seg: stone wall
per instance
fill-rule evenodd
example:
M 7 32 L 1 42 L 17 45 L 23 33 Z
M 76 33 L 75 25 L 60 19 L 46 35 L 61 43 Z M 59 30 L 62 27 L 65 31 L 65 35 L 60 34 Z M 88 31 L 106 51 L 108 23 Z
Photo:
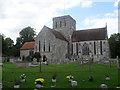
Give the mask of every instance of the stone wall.
M 21 68 L 28 68 L 30 64 L 31 63 L 26 62 L 22 62 L 18 63 L 17 61 L 16 66 L 16 67 Z
M 20 50 L 20 56 L 22 60 L 23 56 L 26 57 L 30 55 L 30 51 L 33 51 L 33 49 L 29 50 Z
M 77 30 L 76 29 L 76 22 L 73 18 L 68 15 L 66 16 L 65 16 L 53 18 L 53 29 L 63 34 L 66 39 L 69 40 L 70 40 L 70 38 L 72 35 L 73 31 Z M 56 28 L 56 24 L 57 22 L 57 26 Z M 61 21 L 61 26 L 60 24 Z M 66 22 L 66 26 L 65 24 Z
M 35 47 L 34 53 L 35 52 L 40 52 L 43 59 L 44 54 L 47 58 L 48 63 L 56 64 L 60 64 L 60 63 L 64 62 L 66 54 L 67 54 L 67 49 L 68 45 L 67 47 L 68 43 L 66 41 L 56 38 L 53 34 L 49 29 L 50 28 L 48 28 L 44 26 L 40 33 L 38 35 L 35 41 L 36 42 Z M 39 40 L 40 42 L 40 51 L 39 48 Z M 50 52 L 49 49 L 49 44 L 50 46 Z M 45 47 L 45 52 L 44 49 L 44 45 Z
M 91 55 L 92 54 L 95 61 L 99 61 L 101 59 L 109 58 L 109 48 L 108 41 L 106 40 L 100 40 L 96 41 L 97 40 L 93 41 L 85 41 L 79 42 L 75 42 L 71 43 L 73 44 L 73 55 L 77 56 L 76 49 L 76 43 L 78 43 L 78 56 L 81 57 L 82 56 L 84 58 L 88 58 L 91 56 L 89 55 L 82 55 L 82 48 L 84 43 L 86 43 L 89 47 L 89 51 L 91 51 Z M 102 54 L 101 56 L 100 49 L 100 41 L 102 41 Z M 96 55 L 94 52 L 94 41 L 96 45 Z

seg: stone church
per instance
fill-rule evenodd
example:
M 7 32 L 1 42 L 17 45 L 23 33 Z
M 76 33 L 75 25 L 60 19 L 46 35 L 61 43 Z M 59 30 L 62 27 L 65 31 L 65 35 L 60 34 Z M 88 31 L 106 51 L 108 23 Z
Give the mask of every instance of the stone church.
M 48 57 L 47 58 L 48 63 L 57 64 L 66 63 L 70 62 L 74 60 L 81 60 L 81 58 L 86 59 L 93 58 L 93 61 L 98 61 L 104 59 L 109 58 L 109 48 L 107 30 L 107 26 L 101 28 L 97 28 L 82 30 L 76 30 L 76 22 L 71 16 L 67 15 L 66 16 L 62 16 L 53 18 L 53 28 L 50 28 L 46 26 L 44 26 L 37 36 L 35 40 L 34 51 L 35 52 L 40 52 L 42 57 L 44 56 Z

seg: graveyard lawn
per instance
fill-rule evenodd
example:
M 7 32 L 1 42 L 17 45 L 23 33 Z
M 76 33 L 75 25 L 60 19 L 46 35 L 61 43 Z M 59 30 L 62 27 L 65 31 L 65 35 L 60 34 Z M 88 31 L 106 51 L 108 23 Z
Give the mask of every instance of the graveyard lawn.
M 42 68 L 42 72 L 39 72 L 39 69 L 40 67 L 21 68 L 17 68 L 15 64 L 9 63 L 4 63 L 3 72 L 2 74 L 3 78 L 3 88 L 13 88 L 14 84 L 14 80 L 20 80 L 19 76 L 24 73 L 27 77 L 26 78 L 26 82 L 20 85 L 21 88 L 35 88 L 35 79 L 40 78 L 44 78 L 45 80 L 43 84 L 44 87 L 42 88 L 51 88 L 52 82 L 51 84 L 51 79 L 54 74 L 56 75 L 57 83 L 55 88 L 72 88 L 70 85 L 70 84 L 66 78 L 66 76 L 70 75 L 74 76 L 74 81 L 75 79 L 78 83 L 78 86 L 73 88 L 98 88 L 99 88 L 100 84 L 104 83 L 108 85 L 108 88 L 115 88 L 117 84 L 118 78 L 117 80 L 118 71 L 115 63 L 112 63 L 111 68 L 110 68 L 109 64 L 107 65 L 99 65 L 95 63 L 91 66 L 91 71 L 89 71 L 89 65 L 84 65 L 83 67 L 77 66 L 79 65 L 75 62 L 71 64 L 49 65 L 43 65 Z M 89 83 L 88 78 L 91 74 L 92 75 L 94 79 L 94 81 Z M 105 78 L 106 75 L 108 75 L 112 78 L 111 79 L 110 81 L 106 81 Z

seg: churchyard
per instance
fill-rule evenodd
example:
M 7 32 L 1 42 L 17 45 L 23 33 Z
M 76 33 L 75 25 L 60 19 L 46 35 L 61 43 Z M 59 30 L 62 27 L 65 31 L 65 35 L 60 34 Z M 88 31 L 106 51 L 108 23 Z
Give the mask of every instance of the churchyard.
M 91 71 L 88 69 L 90 68 L 88 64 L 84 65 L 85 66 L 80 67 L 77 62 L 74 62 L 70 64 L 61 64 L 55 65 L 51 64 L 47 65 L 42 65 L 41 68 L 42 73 L 41 71 L 40 73 L 40 68 L 39 66 L 35 67 L 23 68 L 17 68 L 15 64 L 9 62 L 5 62 L 4 64 L 3 62 L 3 66 L 2 70 L 3 70 L 2 76 L 3 88 L 13 88 L 14 86 L 14 82 L 15 80 L 18 81 L 20 80 L 20 76 L 21 74 L 25 74 L 26 76 L 26 80 L 25 82 L 20 84 L 20 88 L 35 88 L 35 79 L 39 78 L 43 78 L 44 80 L 43 85 L 44 87 L 42 88 L 100 88 L 100 85 L 104 83 L 105 84 L 109 87 L 107 88 L 115 88 L 117 86 L 118 82 L 118 73 L 117 64 L 115 62 L 111 63 L 111 68 L 109 64 L 103 64 L 93 63 L 91 66 Z M 74 76 L 73 80 L 76 80 L 78 84 L 76 87 L 71 87 L 71 85 L 67 78 L 65 78 L 69 75 L 70 75 Z M 56 81 L 57 79 L 56 85 L 55 87 L 51 87 L 52 84 L 51 79 L 53 75 L 56 75 Z M 88 77 L 90 76 L 93 76 L 93 80 L 92 82 L 88 81 Z M 105 80 L 106 75 L 108 75 L 111 79 L 109 81 Z

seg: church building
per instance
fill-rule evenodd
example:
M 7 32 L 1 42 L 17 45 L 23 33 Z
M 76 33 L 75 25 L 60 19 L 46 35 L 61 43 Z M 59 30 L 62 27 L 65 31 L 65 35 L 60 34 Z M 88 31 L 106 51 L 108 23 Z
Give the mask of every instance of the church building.
M 100 28 L 95 28 L 83 30 L 76 30 L 76 21 L 69 15 L 65 15 L 67 16 L 62 16 L 53 18 L 53 28 L 50 28 L 46 26 L 44 26 L 37 36 L 35 40 L 34 52 L 40 52 L 41 56 L 46 56 L 47 58 L 48 63 L 55 64 L 69 63 L 70 62 L 74 60 L 81 60 L 82 57 L 85 61 L 86 60 L 90 58 L 93 58 L 93 61 L 97 61 L 107 59 L 105 58 L 109 58 L 109 48 L 107 30 L 107 26 Z

